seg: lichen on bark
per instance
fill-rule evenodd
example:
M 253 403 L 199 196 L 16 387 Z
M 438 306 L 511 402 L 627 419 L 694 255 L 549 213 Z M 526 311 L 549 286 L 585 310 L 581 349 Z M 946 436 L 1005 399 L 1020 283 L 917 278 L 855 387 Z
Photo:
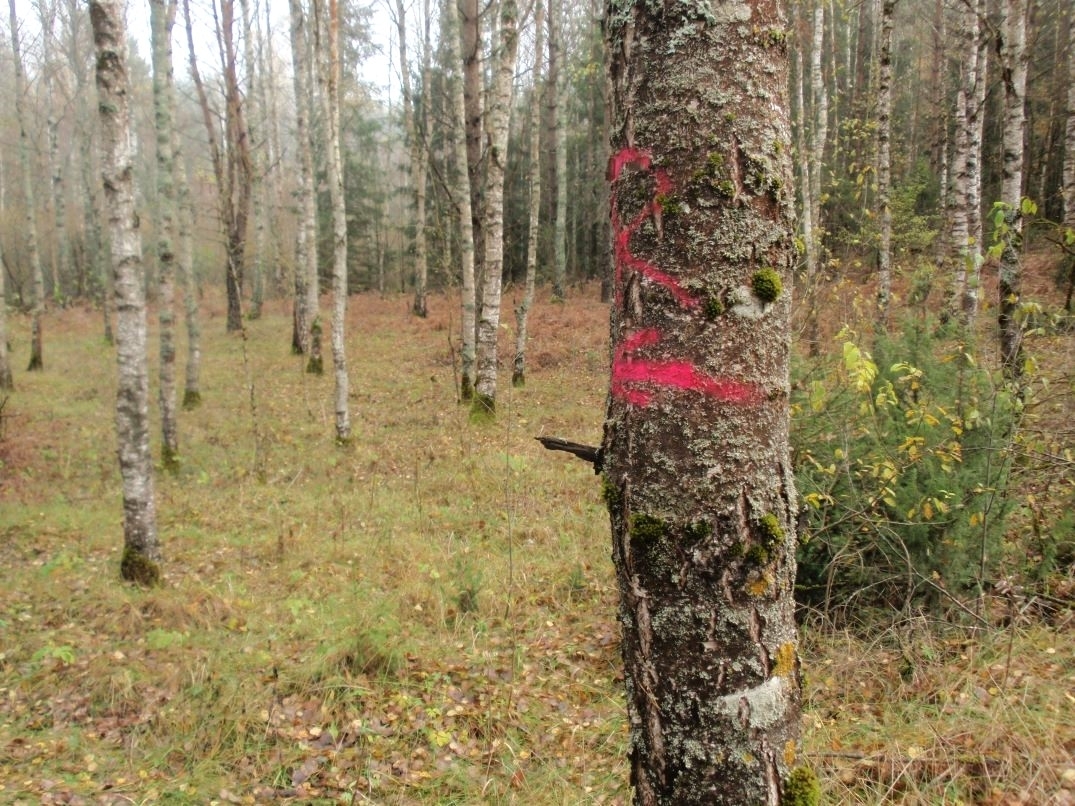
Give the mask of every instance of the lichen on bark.
M 799 668 L 793 610 L 795 496 L 788 453 L 789 280 L 794 254 L 789 185 L 786 37 L 783 10 L 774 0 L 719 4 L 690 0 L 671 3 L 613 1 L 608 18 L 612 110 L 611 207 L 616 285 L 612 311 L 613 363 L 603 448 L 605 498 L 611 516 L 632 741 L 631 766 L 637 804 L 779 804 L 795 757 L 799 711 Z

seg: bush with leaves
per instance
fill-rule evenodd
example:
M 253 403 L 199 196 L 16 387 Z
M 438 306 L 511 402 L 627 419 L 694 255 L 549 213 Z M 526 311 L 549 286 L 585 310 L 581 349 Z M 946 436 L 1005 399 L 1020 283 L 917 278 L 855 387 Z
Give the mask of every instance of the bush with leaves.
M 801 602 L 830 611 L 847 606 L 930 607 L 944 599 L 980 589 L 987 581 L 991 563 L 999 558 L 1007 505 L 1004 493 L 1008 479 L 1014 410 L 1011 396 L 980 368 L 964 344 L 944 341 L 927 318 L 911 318 L 898 336 L 877 338 L 872 355 L 859 344 L 854 333 L 846 328 L 837 337 L 842 346 L 838 356 L 797 370 L 792 403 L 794 464 L 803 504 L 798 591 Z

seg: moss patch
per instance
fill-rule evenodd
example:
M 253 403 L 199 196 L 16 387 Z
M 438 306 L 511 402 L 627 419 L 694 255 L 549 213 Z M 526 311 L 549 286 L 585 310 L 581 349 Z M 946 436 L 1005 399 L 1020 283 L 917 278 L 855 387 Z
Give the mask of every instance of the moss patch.
M 140 552 L 129 547 L 125 547 L 120 566 L 121 578 L 124 580 L 146 588 L 157 587 L 162 583 L 162 575 L 159 565 Z
M 784 796 L 781 802 L 789 806 L 818 806 L 821 802 L 821 791 L 820 784 L 814 771 L 808 767 L 801 766 L 795 768 L 789 775 L 784 784 Z
M 782 294 L 782 281 L 779 274 L 771 268 L 764 268 L 755 273 L 752 278 L 752 289 L 755 296 L 764 303 L 772 303 Z
M 655 541 L 666 535 L 668 531 L 668 526 L 666 522 L 658 518 L 643 513 L 632 516 L 629 530 L 631 539 L 647 542 Z

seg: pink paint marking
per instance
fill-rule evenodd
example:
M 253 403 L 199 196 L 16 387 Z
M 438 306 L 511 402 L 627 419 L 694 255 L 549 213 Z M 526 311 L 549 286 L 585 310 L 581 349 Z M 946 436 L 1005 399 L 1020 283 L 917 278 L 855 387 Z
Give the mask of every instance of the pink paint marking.
M 700 302 L 688 292 L 677 279 L 659 269 L 651 263 L 634 255 L 630 248 L 630 239 L 647 219 L 660 214 L 660 197 L 671 192 L 672 182 L 664 169 L 655 169 L 653 173 L 655 185 L 654 196 L 626 226 L 622 222 L 618 205 L 618 195 L 614 190 L 612 195 L 611 216 L 614 235 L 614 252 L 616 264 L 616 288 L 617 302 L 622 302 L 623 270 L 627 267 L 669 290 L 679 304 L 687 308 L 696 308 Z M 648 152 L 632 148 L 625 148 L 611 158 L 608 171 L 610 181 L 617 180 L 626 165 L 635 165 L 644 170 L 651 170 L 651 157 Z
M 751 405 L 760 402 L 763 397 L 761 390 L 755 385 L 724 378 L 715 378 L 700 372 L 695 365 L 685 361 L 674 361 L 664 362 L 624 358 L 614 363 L 611 388 L 614 394 L 630 403 L 643 406 L 651 401 L 653 394 L 637 387 L 641 385 L 651 385 L 699 392 L 718 401 L 740 405 Z

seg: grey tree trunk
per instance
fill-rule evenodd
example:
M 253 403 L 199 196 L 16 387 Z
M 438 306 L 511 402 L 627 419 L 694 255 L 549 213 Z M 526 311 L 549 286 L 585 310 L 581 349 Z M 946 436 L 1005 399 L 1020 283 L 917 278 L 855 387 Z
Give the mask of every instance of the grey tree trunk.
M 532 69 L 532 88 L 533 96 L 530 108 L 529 125 L 528 159 L 530 167 L 530 188 L 526 270 L 522 300 L 516 309 L 516 339 L 512 381 L 515 386 L 525 386 L 525 356 L 528 333 L 528 314 L 533 303 L 536 275 L 541 189 L 539 134 L 541 105 L 538 98 L 542 85 L 541 79 L 544 42 L 544 6 L 541 0 L 537 0 L 534 13 L 535 39 Z
M 338 36 L 339 18 L 337 0 L 328 0 L 326 9 L 323 0 L 314 0 L 320 22 L 317 30 L 325 36 L 326 52 L 319 59 L 319 72 L 326 138 L 324 149 L 326 155 L 327 181 L 332 210 L 333 282 L 333 306 L 331 339 L 335 382 L 335 426 L 337 443 L 346 443 L 352 438 L 349 414 L 349 382 L 347 370 L 345 346 L 346 308 L 348 291 L 347 276 L 347 228 L 342 163 L 340 147 L 339 66 Z
M 501 0 L 499 36 L 499 49 L 496 53 L 496 67 L 490 92 L 487 120 L 488 146 L 486 157 L 486 178 L 485 211 L 483 233 L 485 250 L 483 290 L 476 342 L 477 375 L 473 410 L 482 415 L 495 413 L 498 363 L 498 338 L 501 301 L 504 246 L 503 241 L 504 224 L 503 217 L 504 186 L 512 89 L 517 48 L 517 5 L 515 0 Z
M 887 327 L 890 308 L 892 284 L 892 214 L 890 204 L 891 178 L 891 155 L 892 63 L 893 18 L 896 0 L 882 0 L 881 29 L 879 48 L 879 68 L 877 124 L 878 128 L 878 163 L 877 188 L 880 229 L 880 238 L 878 262 L 878 321 L 881 328 Z
M 1075 239 L 1075 22 L 1069 26 L 1068 61 L 1068 84 L 1065 139 L 1065 153 L 1063 170 L 1064 227 L 1071 232 L 1070 238 Z M 1073 298 L 1075 294 L 1075 255 L 1069 258 L 1068 288 L 1066 293 L 1065 310 L 1071 314 Z
M 566 118 L 561 65 L 563 54 L 561 30 L 565 7 L 565 0 L 555 0 L 550 4 L 549 27 L 549 89 L 552 95 L 549 105 L 553 129 L 554 177 L 552 188 L 555 192 L 555 200 L 552 297 L 557 301 L 565 299 L 567 234 L 566 224 L 567 212 L 567 156 L 565 130 Z
M 314 194 L 314 173 L 310 131 L 311 89 L 308 85 L 308 61 L 307 34 L 301 0 L 290 0 L 290 32 L 293 67 L 293 81 L 295 97 L 296 135 L 299 163 L 299 176 L 296 189 L 296 206 L 298 210 L 295 262 L 295 287 L 293 351 L 311 357 L 306 370 L 320 373 L 321 367 L 313 365 L 311 340 L 312 329 L 319 316 L 319 296 L 316 245 L 316 200 Z
M 265 177 L 268 163 L 264 153 L 269 125 L 263 100 L 264 96 L 261 77 L 257 75 L 258 62 L 255 56 L 255 28 L 249 0 L 240 0 L 244 34 L 243 39 L 245 70 L 246 102 L 249 109 L 248 120 L 248 136 L 251 143 L 250 153 L 251 179 L 251 213 L 254 235 L 250 257 L 248 261 L 252 274 L 251 304 L 247 316 L 252 319 L 260 318 L 265 295 L 265 256 L 266 230 Z
M 178 238 L 177 260 L 183 285 L 185 327 L 187 334 L 187 356 L 184 385 L 183 408 L 189 410 L 197 408 L 203 402 L 200 381 L 201 357 L 201 340 L 198 287 L 193 257 L 193 226 L 194 216 L 189 183 L 178 130 L 173 130 L 173 154 L 175 169 L 174 178 L 176 187 L 178 222 L 177 232 Z
M 612 316 L 613 357 L 604 442 L 599 458 L 612 525 L 614 560 L 618 583 L 636 804 L 781 804 L 791 788 L 818 788 L 808 769 L 795 769 L 801 700 L 793 597 L 796 499 L 788 447 L 789 289 L 794 258 L 787 84 L 786 23 L 781 5 L 755 0 L 722 6 L 692 0 L 662 7 L 645 2 L 615 5 L 607 23 L 612 88 L 611 206 L 616 280 Z
M 460 232 L 461 284 L 461 361 L 460 400 L 469 401 L 473 396 L 475 377 L 476 297 L 475 274 L 475 249 L 466 135 L 466 106 L 461 62 L 459 56 L 462 32 L 455 0 L 444 0 L 449 5 L 445 17 L 451 27 L 442 33 L 448 50 L 447 59 L 453 71 L 450 81 L 454 118 L 451 138 L 458 179 L 453 188 L 453 192 Z
M 7 313 L 5 282 L 5 272 L 3 268 L 3 253 L 2 242 L 0 242 L 0 390 L 9 392 L 14 390 L 13 378 L 8 350 L 6 313 Z
M 50 190 L 53 219 L 51 274 L 53 299 L 60 303 L 64 297 L 63 284 L 70 279 L 70 258 L 66 222 L 66 210 L 64 186 L 63 163 L 60 154 L 60 119 L 57 113 L 58 104 L 54 94 L 55 77 L 59 72 L 54 61 L 53 48 L 55 35 L 54 28 L 57 12 L 57 0 L 39 0 L 38 7 L 41 28 L 42 76 L 47 110 L 48 164 L 50 176 Z
M 14 71 L 15 113 L 19 128 L 19 146 L 18 151 L 25 204 L 26 250 L 32 278 L 33 298 L 31 317 L 31 354 L 27 369 L 31 371 L 44 370 L 42 322 L 45 308 L 45 289 L 43 269 L 41 262 L 36 223 L 36 201 L 33 172 L 31 161 L 27 113 L 25 106 L 26 85 L 15 0 L 9 0 L 9 5 Z
M 153 472 L 149 443 L 147 333 L 139 223 L 135 208 L 133 173 L 134 154 L 130 109 L 131 85 L 127 65 L 127 43 L 122 0 L 91 0 L 90 10 L 97 55 L 97 81 L 101 135 L 102 177 L 111 238 L 111 250 L 117 314 L 116 335 L 118 370 L 116 417 L 119 463 L 122 480 L 124 515 L 124 549 L 120 573 L 125 580 L 144 585 L 159 584 L 161 555 L 157 531 Z
M 1003 164 L 1001 200 L 1004 205 L 1004 222 L 999 273 L 999 304 L 998 317 L 1001 357 L 1006 376 L 1018 380 L 1022 374 L 1022 325 L 1018 316 L 1022 283 L 1021 270 L 1022 229 L 1023 222 L 1021 209 L 1026 118 L 1024 109 L 1027 76 L 1026 27 L 1026 0 L 1007 0 L 999 50 L 1004 90 Z
M 172 35 L 177 5 L 176 0 L 150 0 L 153 76 L 153 95 L 155 116 L 158 219 L 156 223 L 159 295 L 158 309 L 160 352 L 159 381 L 159 405 L 161 418 L 162 462 L 166 469 L 177 470 L 179 453 L 175 369 L 176 357 L 174 327 L 176 256 L 174 245 L 176 225 L 175 161 L 173 152 L 175 103 L 172 52 Z
M 484 147 L 483 124 L 485 104 L 483 100 L 484 81 L 482 76 L 481 13 L 482 4 L 477 0 L 460 0 L 462 57 L 467 165 L 471 197 L 472 232 L 474 247 L 476 290 L 484 275 L 485 246 L 484 223 Z M 463 388 L 464 400 L 473 399 Z

